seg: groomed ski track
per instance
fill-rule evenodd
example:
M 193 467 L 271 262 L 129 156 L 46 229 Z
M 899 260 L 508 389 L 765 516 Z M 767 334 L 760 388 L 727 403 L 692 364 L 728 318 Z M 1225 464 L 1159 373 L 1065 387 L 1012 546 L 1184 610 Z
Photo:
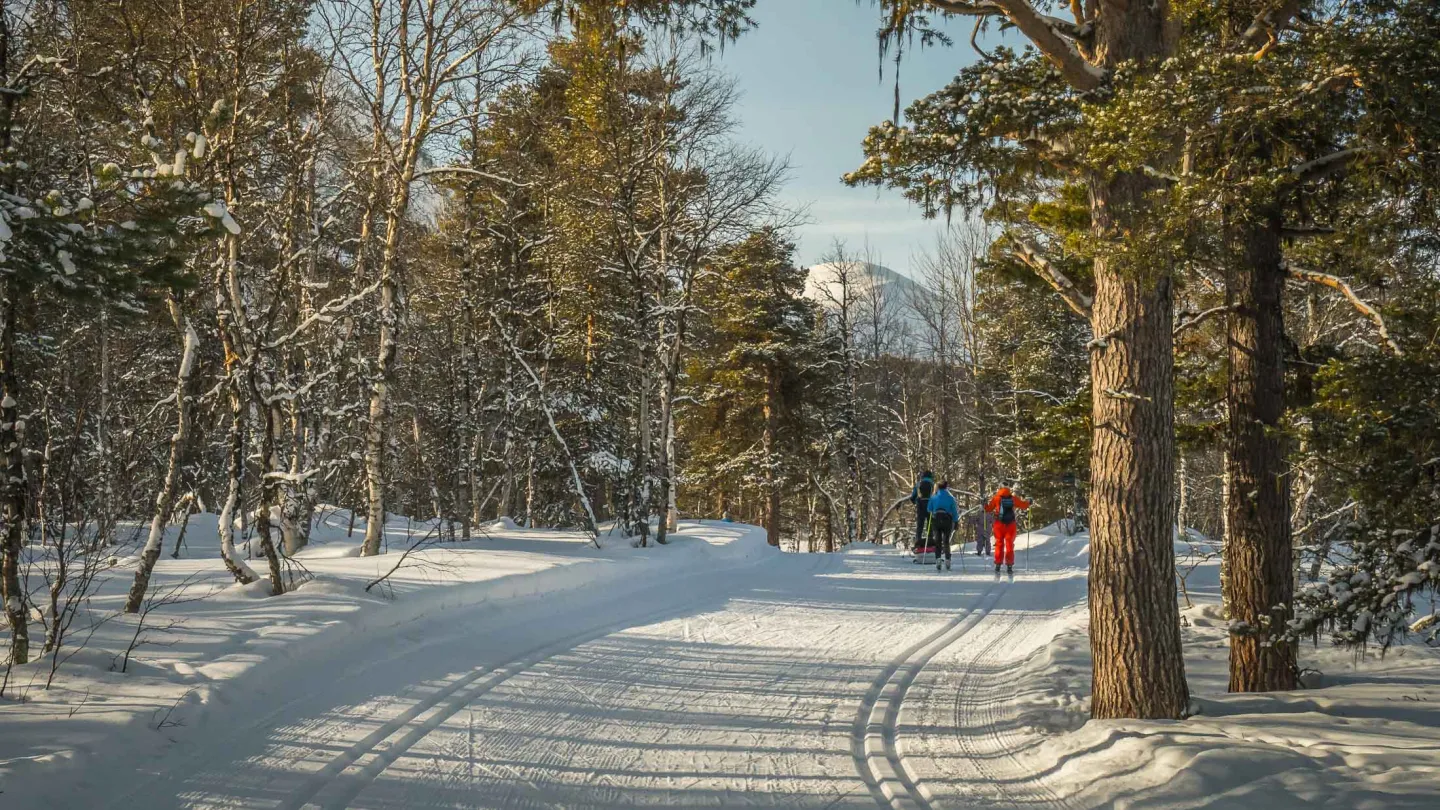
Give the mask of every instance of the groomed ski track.
M 720 807 L 911 808 L 1067 805 L 1015 767 L 1009 757 L 1025 732 L 1007 721 L 1005 672 L 1047 643 L 1084 599 L 1084 571 L 1054 566 L 998 581 L 972 557 L 943 575 L 892 550 L 861 548 L 842 554 L 769 554 L 652 577 L 632 588 L 598 585 L 508 610 L 451 610 L 340 649 L 321 662 L 298 661 L 273 679 L 266 703 L 215 707 L 200 729 L 176 728 L 171 748 L 127 774 L 76 785 L 67 802 L 90 807 L 319 809 Z

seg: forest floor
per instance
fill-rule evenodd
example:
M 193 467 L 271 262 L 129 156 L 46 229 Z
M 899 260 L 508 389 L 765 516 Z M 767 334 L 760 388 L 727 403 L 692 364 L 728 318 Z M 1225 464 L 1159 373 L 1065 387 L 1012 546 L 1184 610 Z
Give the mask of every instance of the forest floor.
M 1225 632 L 1217 610 L 1214 565 L 1202 564 L 1188 580 L 1195 606 L 1185 611 L 1188 667 L 1198 715 L 1184 722 L 1086 721 L 1089 668 L 1085 605 L 1088 540 L 1051 531 L 1031 533 L 1014 581 L 998 580 L 972 555 L 944 575 L 894 550 L 861 544 L 839 554 L 783 554 L 767 547 L 758 528 L 711 522 L 687 524 L 669 548 L 633 549 L 617 538 L 597 551 L 576 535 L 496 525 L 488 538 L 426 550 L 372 595 L 361 590 L 398 557 L 362 558 L 334 514 L 301 558 L 316 578 L 286 597 L 262 598 L 257 587 L 226 586 L 217 559 L 162 559 L 157 580 L 206 598 L 160 608 L 148 619 L 156 629 L 123 674 L 112 668 L 136 629 L 128 618 L 103 624 L 46 691 L 44 664 L 18 668 L 12 685 L 26 699 L 0 703 L 0 806 L 7 808 L 331 808 L 898 807 L 1174 808 L 1433 807 L 1440 792 L 1440 654 L 1422 647 L 1401 647 L 1381 657 L 1306 647 L 1310 690 L 1261 696 L 1225 695 Z M 124 563 L 94 602 L 97 615 L 112 609 L 128 584 Z M 213 518 L 190 529 L 197 543 L 213 538 Z M 390 526 L 394 546 L 426 527 Z

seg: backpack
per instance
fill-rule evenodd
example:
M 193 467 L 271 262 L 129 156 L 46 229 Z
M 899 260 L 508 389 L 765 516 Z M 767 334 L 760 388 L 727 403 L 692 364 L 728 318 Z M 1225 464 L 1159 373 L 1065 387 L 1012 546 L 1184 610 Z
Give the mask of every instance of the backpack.
M 928 478 L 923 478 L 917 485 L 917 497 L 921 500 L 927 500 L 933 495 L 935 486 L 934 481 Z
M 1003 523 L 1012 523 L 1016 522 L 1015 505 L 1014 500 L 1012 496 L 1003 496 L 1000 501 L 997 521 Z

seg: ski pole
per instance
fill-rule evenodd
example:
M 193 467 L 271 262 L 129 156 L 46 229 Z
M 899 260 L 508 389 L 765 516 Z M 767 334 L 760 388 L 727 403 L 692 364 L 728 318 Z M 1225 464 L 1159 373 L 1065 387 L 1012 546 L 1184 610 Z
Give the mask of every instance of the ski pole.
M 1025 570 L 1027 577 L 1030 572 L 1030 558 L 1029 553 L 1030 549 L 1029 526 L 1028 508 L 1025 512 L 1024 520 L 1026 529 L 1025 534 L 1026 539 L 1025 550 L 1026 565 Z
M 933 513 L 929 513 L 927 517 L 925 542 L 927 548 L 931 549 L 931 554 L 938 559 L 938 547 L 935 546 L 933 535 Z M 928 565 L 930 561 L 928 560 L 921 564 Z

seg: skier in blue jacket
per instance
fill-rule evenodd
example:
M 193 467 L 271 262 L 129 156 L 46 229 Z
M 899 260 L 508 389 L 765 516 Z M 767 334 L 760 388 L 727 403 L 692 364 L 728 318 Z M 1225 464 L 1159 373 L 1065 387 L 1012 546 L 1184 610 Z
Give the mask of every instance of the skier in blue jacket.
M 936 566 L 938 572 L 942 567 L 949 571 L 951 563 L 951 536 L 960 519 L 958 503 L 948 489 L 948 481 L 940 483 L 934 494 L 929 500 L 928 508 L 931 537 L 936 547 Z

